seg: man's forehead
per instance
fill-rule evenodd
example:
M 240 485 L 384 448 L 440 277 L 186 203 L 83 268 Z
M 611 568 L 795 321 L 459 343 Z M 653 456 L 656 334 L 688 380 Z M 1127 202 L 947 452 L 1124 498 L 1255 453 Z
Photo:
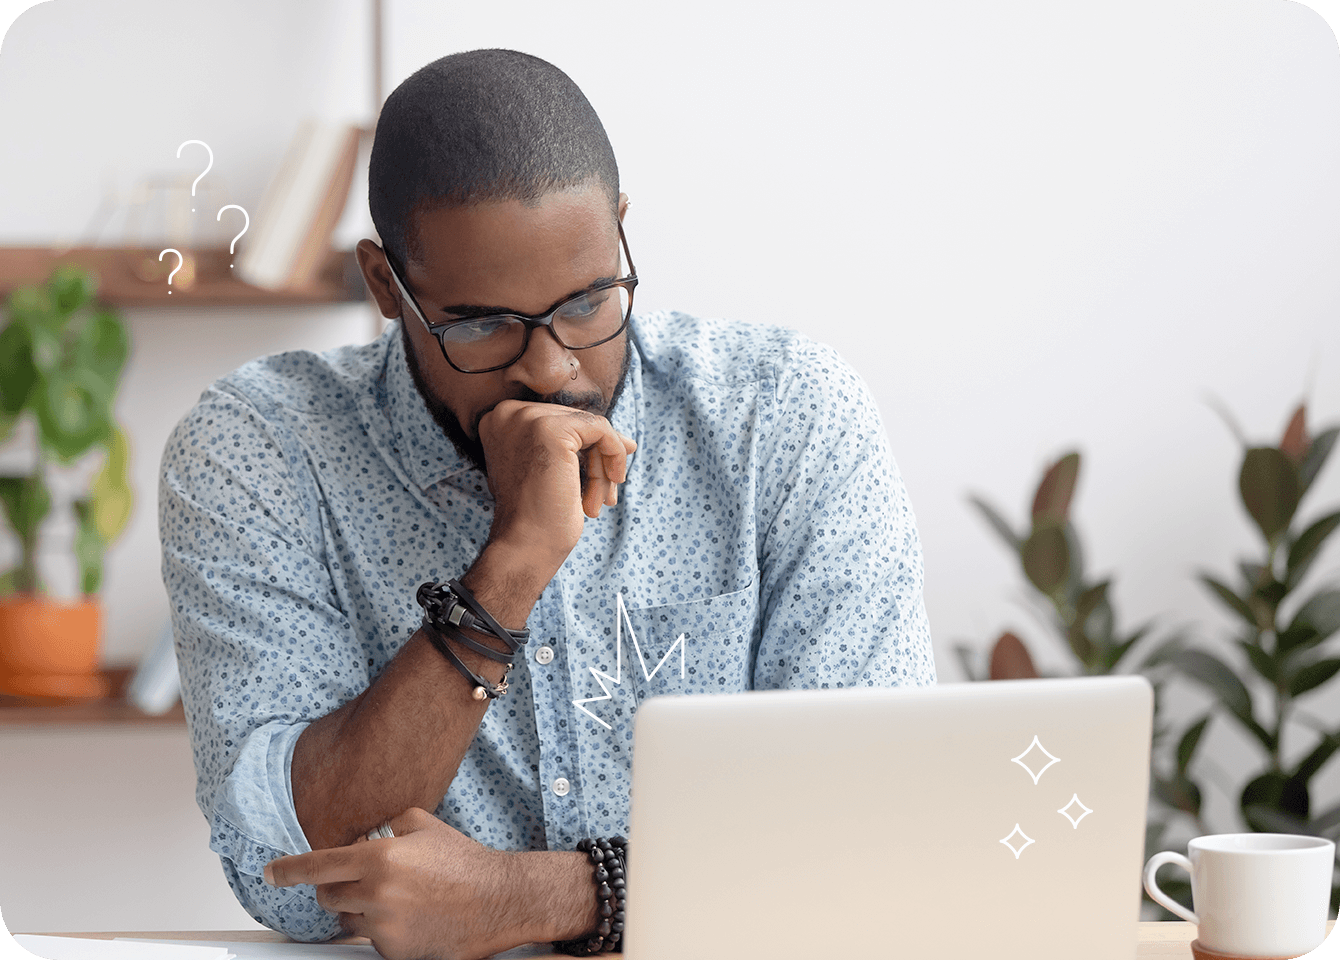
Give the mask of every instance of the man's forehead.
M 420 211 L 415 218 L 416 238 L 408 270 L 411 288 L 441 302 L 477 303 L 505 293 L 512 299 L 504 304 L 518 310 L 523 305 L 514 301 L 530 292 L 545 305 L 544 295 L 553 295 L 554 285 L 574 290 L 617 271 L 617 224 L 605 190 L 597 186 L 549 192 L 535 201 L 503 200 L 456 206 L 441 206 Z

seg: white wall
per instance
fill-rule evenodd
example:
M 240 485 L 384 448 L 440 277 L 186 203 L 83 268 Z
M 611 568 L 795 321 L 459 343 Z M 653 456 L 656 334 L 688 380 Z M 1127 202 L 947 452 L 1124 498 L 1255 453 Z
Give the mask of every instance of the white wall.
M 1318 15 L 1292 0 L 958 0 L 768 5 L 698 0 L 649 7 L 608 2 L 490 5 L 387 0 L 386 90 L 438 55 L 481 46 L 513 46 L 553 60 L 582 86 L 607 125 L 633 205 L 626 228 L 642 278 L 638 304 L 787 324 L 835 345 L 872 384 L 914 502 L 926 552 L 926 593 L 942 681 L 962 678 L 951 652 L 956 641 L 982 646 L 1009 625 L 1025 635 L 1045 669 L 1067 668 L 1067 656 L 1030 617 L 1019 572 L 963 499 L 978 490 L 1021 521 L 1042 464 L 1073 445 L 1086 454 L 1076 512 L 1092 569 L 1112 572 L 1121 622 L 1199 623 L 1203 641 L 1224 648 L 1225 621 L 1192 582 L 1197 568 L 1224 570 L 1255 541 L 1236 500 L 1237 445 L 1204 400 L 1209 393 L 1228 403 L 1254 438 L 1275 440 L 1292 406 L 1306 391 L 1315 421 L 1340 421 L 1340 188 L 1340 61 L 1335 38 Z M 366 121 L 371 112 L 366 4 L 357 0 L 207 3 L 52 1 L 19 20 L 0 49 L 0 244 L 75 242 L 97 206 L 104 180 L 124 190 L 150 174 L 199 172 L 174 152 L 188 138 L 208 141 L 229 200 L 253 210 L 299 119 L 309 111 Z M 159 578 L 153 502 L 158 455 L 170 426 L 207 382 L 254 354 L 366 338 L 372 325 L 366 306 L 291 311 L 126 311 L 136 345 L 119 409 L 133 431 L 140 509 L 109 562 L 107 660 L 133 659 L 153 637 L 167 613 Z M 1258 758 L 1233 730 L 1216 723 L 1200 773 L 1220 781 L 1207 802 L 1216 829 L 1236 829 L 1232 798 Z M 33 797 L 47 796 L 68 749 L 16 753 Z M 145 925 L 165 926 L 198 891 L 168 891 L 159 908 L 135 905 Z M 2 901 L 11 928 L 53 927 L 34 900 Z M 1311 494 L 1311 511 L 1340 501 L 1340 468 L 1332 463 Z M 340 231 L 347 243 L 370 232 L 361 192 Z M 1193 689 L 1180 689 L 1173 714 L 1185 716 L 1208 701 Z M 1340 771 L 1326 771 L 1317 804 L 1340 800 Z M 1340 702 L 1307 705 L 1335 724 Z M 1334 578 L 1340 555 L 1334 547 L 1318 566 Z M 124 225 L 113 218 L 101 240 L 117 243 Z M 5 754 L 33 736 L 0 739 Z

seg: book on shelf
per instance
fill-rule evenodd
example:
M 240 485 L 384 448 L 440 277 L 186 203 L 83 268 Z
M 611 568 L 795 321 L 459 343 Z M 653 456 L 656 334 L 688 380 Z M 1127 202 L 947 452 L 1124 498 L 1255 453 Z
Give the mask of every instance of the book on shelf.
M 248 284 L 274 290 L 308 287 L 315 279 L 330 247 L 332 235 L 347 202 L 358 155 L 361 128 L 352 124 L 309 118 L 302 122 L 262 200 L 257 213 L 254 237 L 246 236 L 237 263 L 238 276 Z

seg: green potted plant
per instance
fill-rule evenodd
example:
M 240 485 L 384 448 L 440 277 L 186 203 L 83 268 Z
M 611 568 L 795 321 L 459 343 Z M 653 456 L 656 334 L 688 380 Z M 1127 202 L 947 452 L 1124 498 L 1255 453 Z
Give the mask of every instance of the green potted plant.
M 18 565 L 0 576 L 0 692 L 33 696 L 83 697 L 104 695 L 105 685 L 97 670 L 102 617 L 99 601 L 105 551 L 127 523 L 133 502 L 127 476 L 129 453 L 126 435 L 114 418 L 114 401 L 128 353 L 128 335 L 116 311 L 95 301 L 97 278 L 77 266 L 60 266 L 44 285 L 22 286 L 12 292 L 0 336 L 0 442 L 12 441 L 19 422 L 31 420 L 36 450 L 29 469 L 0 476 L 0 504 L 19 545 Z M 84 492 L 72 502 L 78 528 L 73 543 L 80 597 L 71 602 L 48 595 L 37 561 L 42 527 L 53 507 L 48 475 L 55 464 L 70 465 L 101 452 L 105 458 Z
M 1340 633 L 1340 584 L 1332 577 L 1308 578 L 1329 537 L 1340 527 L 1340 511 L 1334 504 L 1301 521 L 1299 508 L 1340 437 L 1340 426 L 1332 426 L 1313 436 L 1308 431 L 1304 404 L 1295 410 L 1278 445 L 1254 445 L 1229 421 L 1244 449 L 1237 482 L 1241 501 L 1259 536 L 1256 554 L 1239 560 L 1232 577 L 1203 572 L 1199 579 L 1232 618 L 1231 639 L 1239 664 L 1203 648 L 1184 649 L 1173 655 L 1174 666 L 1213 695 L 1216 703 L 1190 730 L 1197 738 L 1209 722 L 1221 718 L 1237 727 L 1264 757 L 1261 769 L 1242 787 L 1237 806 L 1243 823 L 1252 831 L 1314 835 L 1340 841 L 1340 804 L 1318 812 L 1313 803 L 1313 780 L 1340 750 L 1340 730 L 1305 707 L 1336 696 L 1333 679 L 1340 671 L 1340 659 L 1327 643 Z M 1302 733 L 1313 744 L 1308 752 L 1284 751 L 1285 738 Z M 1340 908 L 1340 882 L 1333 883 L 1330 911 Z

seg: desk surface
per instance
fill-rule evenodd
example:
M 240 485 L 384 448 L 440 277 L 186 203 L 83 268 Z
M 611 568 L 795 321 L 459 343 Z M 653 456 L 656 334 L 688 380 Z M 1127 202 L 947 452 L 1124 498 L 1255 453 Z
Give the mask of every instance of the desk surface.
M 1192 960 L 1190 945 L 1195 936 L 1195 926 L 1184 922 L 1140 922 L 1136 956 L 1139 960 L 1147 958 L 1163 958 L 1181 960 Z M 243 942 L 287 942 L 288 938 L 281 934 L 269 931 L 210 931 L 161 932 L 111 932 L 54 934 L 59 935 L 106 939 L 118 937 L 132 937 L 150 939 L 189 940 L 229 940 Z M 363 938 L 350 938 L 331 941 L 337 943 L 368 943 Z M 1328 930 L 1333 926 L 1333 922 L 1328 924 Z

